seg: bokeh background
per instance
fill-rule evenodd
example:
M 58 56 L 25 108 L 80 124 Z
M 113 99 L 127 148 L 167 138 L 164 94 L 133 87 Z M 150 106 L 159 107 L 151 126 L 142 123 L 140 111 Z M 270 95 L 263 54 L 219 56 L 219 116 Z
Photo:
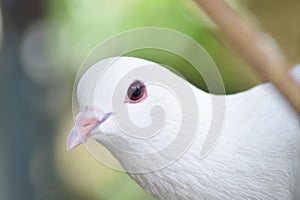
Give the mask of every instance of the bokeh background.
M 129 29 L 152 26 L 168 28 L 182 32 L 198 41 L 209 53 L 217 65 L 223 77 L 227 93 L 235 93 L 249 88 L 261 82 L 236 55 L 232 53 L 227 43 L 215 27 L 195 5 L 192 1 L 180 0 L 154 0 L 148 1 L 127 0 L 1 0 L 0 28 L 0 101 L 1 110 L 0 119 L 0 200 L 52 200 L 56 199 L 89 200 L 153 199 L 124 173 L 110 169 L 98 163 L 82 146 L 67 154 L 65 145 L 67 134 L 73 123 L 71 107 L 72 89 L 76 73 L 84 59 L 93 48 L 102 41 L 113 35 Z M 270 33 L 283 49 L 291 64 L 295 64 L 300 61 L 300 0 L 288 0 L 284 1 L 276 0 L 232 0 L 228 2 L 234 9 L 253 23 L 257 23 L 265 30 Z M 174 67 L 183 74 L 191 82 L 200 88 L 207 89 L 201 78 L 195 75 L 187 62 L 167 52 L 146 50 L 132 53 L 130 55 L 144 58 Z M 186 47 L 187 51 L 193 50 Z

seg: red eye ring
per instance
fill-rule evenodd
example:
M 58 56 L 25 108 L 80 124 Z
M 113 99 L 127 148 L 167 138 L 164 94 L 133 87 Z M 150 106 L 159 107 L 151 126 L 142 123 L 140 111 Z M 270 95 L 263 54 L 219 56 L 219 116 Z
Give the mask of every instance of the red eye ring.
M 127 94 L 127 102 L 132 103 L 137 103 L 145 99 L 147 96 L 146 86 L 141 81 L 137 80 L 136 80 L 128 87 Z

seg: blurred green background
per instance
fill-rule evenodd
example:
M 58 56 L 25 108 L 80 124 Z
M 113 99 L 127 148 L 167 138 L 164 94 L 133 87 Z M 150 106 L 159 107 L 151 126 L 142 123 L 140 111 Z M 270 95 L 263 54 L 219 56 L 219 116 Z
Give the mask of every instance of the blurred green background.
M 103 0 L 2 0 L 1 4 L 0 43 L 1 47 L 0 86 L 1 96 L 0 100 L 1 110 L 0 126 L 1 130 L 0 141 L 0 200 L 51 200 L 55 199 L 90 200 L 153 199 L 147 194 L 124 173 L 115 171 L 102 165 L 92 158 L 82 146 L 67 154 L 65 146 L 67 134 L 73 123 L 71 107 L 72 88 L 76 73 L 84 59 L 93 48 L 102 41 L 113 35 L 129 29 L 152 26 L 168 28 L 179 31 L 195 39 L 207 50 L 217 65 L 223 77 L 227 93 L 235 93 L 249 88 L 261 82 L 236 55 L 232 53 L 222 35 L 193 2 L 184 0 L 153 0 L 149 1 L 131 0 L 119 0 L 113 1 Z M 244 0 L 236 1 L 232 0 L 227 2 L 243 16 L 256 23 L 260 24 L 262 28 L 269 32 L 280 45 L 292 64 L 296 64 L 300 59 L 300 0 L 281 1 L 277 0 Z M 205 85 L 200 77 L 196 76 L 192 69 L 186 61 L 168 52 L 143 50 L 129 54 L 144 58 L 174 67 L 183 74 L 192 83 L 205 90 Z M 187 51 L 192 50 L 186 47 Z

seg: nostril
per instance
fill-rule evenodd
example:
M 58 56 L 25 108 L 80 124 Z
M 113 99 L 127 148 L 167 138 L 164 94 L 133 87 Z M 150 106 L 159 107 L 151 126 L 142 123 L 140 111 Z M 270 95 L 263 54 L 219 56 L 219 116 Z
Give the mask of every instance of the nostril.
M 85 127 L 86 127 L 90 125 L 92 123 L 87 123 L 82 126 Z
M 90 126 L 99 122 L 99 120 L 95 118 L 80 118 L 77 122 L 78 125 L 82 127 L 86 127 Z
M 92 131 L 98 126 L 109 118 L 113 113 L 104 113 L 100 111 L 96 111 L 92 109 L 88 110 L 84 110 L 79 113 L 78 114 L 75 119 L 75 123 L 80 132 L 86 135 L 87 134 L 88 134 Z

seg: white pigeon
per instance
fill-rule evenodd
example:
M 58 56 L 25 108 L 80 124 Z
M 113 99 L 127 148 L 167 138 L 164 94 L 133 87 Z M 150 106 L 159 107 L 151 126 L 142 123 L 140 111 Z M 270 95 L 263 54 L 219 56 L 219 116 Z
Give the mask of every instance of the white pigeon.
M 262 84 L 251 89 L 234 95 L 219 96 L 210 94 L 200 90 L 162 66 L 146 60 L 130 57 L 116 57 L 102 60 L 89 68 L 81 78 L 77 90 L 77 95 L 80 111 L 75 120 L 76 124 L 69 134 L 67 148 L 71 150 L 77 146 L 90 140 L 95 140 L 106 147 L 116 158 L 131 177 L 143 188 L 157 199 L 166 200 L 188 199 L 193 200 L 296 200 L 300 199 L 300 148 L 300 118 L 271 83 Z M 184 119 L 181 108 L 176 97 L 167 86 L 154 83 L 145 70 L 148 67 L 158 71 L 157 76 L 163 75 L 177 85 L 186 84 L 190 87 L 196 101 L 195 105 L 190 105 L 199 113 L 196 134 L 189 146 L 176 160 L 170 151 L 163 151 L 177 136 L 181 123 L 189 123 L 190 118 Z M 225 117 L 222 129 L 222 133 L 211 152 L 204 158 L 199 157 L 203 141 L 211 125 L 212 115 L 212 97 L 217 97 L 225 99 Z M 165 117 L 163 127 L 154 133 L 146 128 L 154 122 L 156 117 Z M 152 115 L 153 107 L 160 105 L 164 112 L 164 116 Z M 300 66 L 296 66 L 291 73 L 300 84 Z M 188 127 L 180 137 L 180 141 L 185 142 L 185 135 L 189 136 Z M 163 152 L 151 157 L 146 157 L 153 152 Z M 132 132 L 137 127 L 142 133 Z M 154 168 L 144 173 L 145 167 Z M 167 164 L 158 169 L 160 162 Z M 119 124 L 118 120 L 124 120 L 126 124 Z M 125 125 L 132 122 L 135 128 Z M 165 162 L 171 160 L 175 162 Z

